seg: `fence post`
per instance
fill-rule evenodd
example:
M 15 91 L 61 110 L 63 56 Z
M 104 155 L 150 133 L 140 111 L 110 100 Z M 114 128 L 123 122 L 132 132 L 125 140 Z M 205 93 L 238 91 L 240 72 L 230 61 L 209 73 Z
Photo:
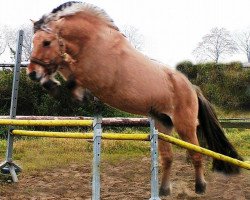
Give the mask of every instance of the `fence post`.
M 17 102 L 18 95 L 18 91 L 20 75 L 20 67 L 21 63 L 22 47 L 23 43 L 24 31 L 23 30 L 19 30 L 16 50 L 15 61 L 14 73 L 12 89 L 11 103 L 10 112 L 10 118 L 15 120 L 16 116 Z M 8 133 L 7 146 L 6 159 L 4 162 L 0 164 L 0 170 L 5 172 L 3 173 L 10 173 L 12 177 L 13 182 L 18 182 L 16 171 L 20 171 L 22 169 L 15 164 L 14 163 L 12 159 L 13 149 L 13 145 L 14 135 L 11 134 L 11 130 L 14 128 L 10 125 Z
M 101 150 L 101 141 L 102 129 L 101 125 L 102 121 L 102 118 L 98 113 L 95 117 L 93 124 L 94 131 L 93 142 L 94 142 L 93 147 L 93 160 L 92 183 L 92 200 L 100 200 L 100 168 Z
M 158 181 L 158 132 L 155 128 L 155 122 L 154 120 L 150 118 L 149 120 L 150 122 L 150 134 L 151 152 L 151 196 L 150 200 L 160 200 L 159 196 Z

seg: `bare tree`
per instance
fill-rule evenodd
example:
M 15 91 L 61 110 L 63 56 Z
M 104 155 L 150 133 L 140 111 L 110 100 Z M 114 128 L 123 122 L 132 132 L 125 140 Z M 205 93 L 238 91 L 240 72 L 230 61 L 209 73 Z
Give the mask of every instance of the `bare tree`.
M 11 54 L 10 57 L 12 61 L 13 59 L 14 61 L 15 57 L 17 41 L 17 34 L 18 30 L 22 29 L 24 31 L 23 46 L 22 57 L 22 61 L 28 61 L 30 57 L 32 48 L 31 43 L 32 45 L 32 39 L 33 33 L 32 26 L 27 25 L 23 25 L 17 28 L 7 27 L 5 30 L 5 35 L 7 43 L 7 45 L 9 49 Z
M 219 59 L 222 58 L 227 55 L 231 55 L 237 51 L 237 47 L 230 34 L 225 28 L 213 28 L 210 32 L 210 33 L 204 36 L 201 41 L 193 52 L 193 53 L 196 57 L 198 61 L 204 61 L 211 60 L 217 63 L 218 63 Z
M 250 31 L 244 31 L 244 32 L 236 34 L 235 39 L 238 50 L 245 54 L 247 57 L 248 63 L 250 63 Z
M 14 61 L 15 55 L 16 40 L 17 34 L 17 30 L 9 26 L 6 26 L 4 30 L 4 34 L 6 39 L 6 43 L 10 53 L 10 55 L 9 55 L 11 60 Z
M 4 53 L 7 45 L 5 36 L 4 32 L 4 28 L 2 25 L 0 28 L 0 55 Z
M 137 50 L 143 50 L 144 44 L 144 37 L 139 31 L 136 27 L 128 25 L 127 25 L 122 28 L 122 31 L 124 34 L 128 39 L 134 46 Z
M 20 29 L 24 30 L 23 48 L 23 61 L 27 61 L 31 58 L 30 57 L 32 50 L 32 43 L 33 31 L 33 27 L 30 25 L 25 24 L 20 27 Z

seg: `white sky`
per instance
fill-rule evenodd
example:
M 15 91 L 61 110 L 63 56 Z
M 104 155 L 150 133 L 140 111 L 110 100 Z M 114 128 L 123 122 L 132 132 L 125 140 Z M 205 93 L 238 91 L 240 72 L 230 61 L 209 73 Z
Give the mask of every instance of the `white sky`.
M 131 25 L 136 27 L 144 37 L 144 51 L 148 56 L 161 61 L 173 67 L 179 62 L 185 60 L 196 61 L 192 52 L 204 35 L 208 33 L 213 27 L 225 28 L 232 32 L 245 30 L 250 27 L 250 0 L 89 0 L 85 1 L 96 5 L 104 9 L 111 17 L 119 28 L 125 25 Z M 38 20 L 44 14 L 50 11 L 62 3 L 67 2 L 64 0 L 1 0 L 0 5 L 0 25 L 8 25 L 15 26 L 30 23 L 29 19 Z M 226 60 L 227 61 L 238 59 L 243 62 L 246 62 L 246 58 L 243 55 L 231 57 Z

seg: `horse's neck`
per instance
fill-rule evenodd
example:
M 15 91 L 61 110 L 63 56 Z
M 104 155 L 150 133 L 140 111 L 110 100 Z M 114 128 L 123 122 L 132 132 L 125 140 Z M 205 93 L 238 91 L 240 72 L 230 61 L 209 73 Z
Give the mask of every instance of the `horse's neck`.
M 144 66 L 147 62 L 151 62 L 150 59 L 145 58 L 145 56 L 135 50 L 126 38 L 119 32 L 111 27 L 106 26 L 92 27 L 90 26 L 88 31 L 80 31 L 79 26 L 84 24 L 84 22 L 79 22 L 77 29 L 79 33 L 77 35 L 74 29 L 71 34 L 68 35 L 68 38 L 72 38 L 72 35 L 74 35 L 74 39 L 69 44 L 69 48 L 73 57 L 76 61 L 75 70 L 72 70 L 76 78 L 82 82 L 82 86 L 87 88 L 91 90 L 97 90 L 101 91 L 114 86 L 119 79 L 119 75 L 118 71 L 122 68 L 129 68 L 129 62 L 138 66 Z M 89 32 L 94 32 L 90 35 Z M 74 57 L 72 54 L 76 54 Z M 86 38 L 85 40 L 81 38 Z
M 97 72 L 97 70 L 102 70 L 106 68 L 106 70 L 109 66 L 113 68 L 115 67 L 114 63 L 114 59 L 119 59 L 120 53 L 121 55 L 124 50 L 123 50 L 127 44 L 124 43 L 125 38 L 123 38 L 122 34 L 111 28 L 107 27 L 103 30 L 99 31 L 99 33 L 93 33 L 93 35 L 89 36 L 89 39 L 77 44 L 78 48 L 80 51 L 78 54 L 82 62 L 85 63 L 85 69 L 89 71 L 90 70 Z

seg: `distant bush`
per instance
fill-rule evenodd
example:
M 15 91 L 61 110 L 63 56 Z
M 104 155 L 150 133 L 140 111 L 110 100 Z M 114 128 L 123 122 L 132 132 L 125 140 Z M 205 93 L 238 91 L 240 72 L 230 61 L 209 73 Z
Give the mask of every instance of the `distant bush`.
M 250 70 L 244 70 L 241 63 L 236 62 L 227 64 L 222 64 L 208 63 L 195 65 L 188 61 L 178 64 L 177 69 L 185 74 L 193 84 L 198 85 L 203 91 L 210 101 L 219 106 L 224 108 L 239 109 L 246 109 L 250 110 Z M 61 81 L 63 90 L 62 95 L 59 100 L 56 100 L 47 94 L 47 93 L 39 84 L 32 81 L 27 77 L 24 69 L 21 69 L 20 80 L 18 95 L 17 115 L 51 115 L 60 116 L 94 116 L 94 103 L 91 101 L 84 105 L 74 101 L 71 98 L 70 92 L 66 88 L 63 81 Z M 4 70 L 0 70 L 0 115 L 9 115 L 10 111 L 13 73 L 9 68 Z M 123 112 L 105 105 L 103 105 L 103 116 L 116 117 L 121 116 L 119 117 L 135 116 L 130 114 Z
M 192 80 L 197 78 L 197 70 L 196 66 L 192 64 L 193 63 L 189 61 L 185 61 L 183 62 L 178 64 L 176 68 L 177 68 L 178 71 L 180 71 L 185 74 L 188 78 Z
M 177 69 L 186 75 L 192 83 L 199 86 L 210 101 L 219 106 L 223 108 L 230 109 L 245 109 L 250 110 L 250 70 L 244 70 L 241 63 L 237 62 L 228 63 L 228 64 L 205 63 L 194 65 L 190 62 L 183 62 L 177 65 Z

